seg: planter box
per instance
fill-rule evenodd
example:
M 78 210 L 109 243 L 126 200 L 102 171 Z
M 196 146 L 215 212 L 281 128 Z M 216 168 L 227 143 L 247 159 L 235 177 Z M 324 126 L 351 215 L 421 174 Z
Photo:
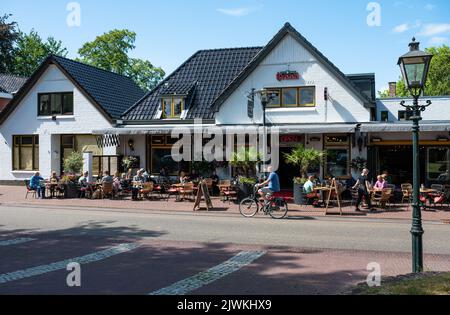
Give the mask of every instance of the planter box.
M 304 185 L 302 184 L 295 184 L 294 182 L 293 192 L 294 190 L 294 203 L 297 205 L 304 205 L 305 203 L 303 191 Z
M 239 202 L 246 198 L 250 196 L 253 192 L 254 185 L 250 184 L 239 184 L 238 189 L 238 200 Z
M 76 183 L 70 182 L 65 185 L 65 198 L 70 199 L 75 199 L 79 197 L 79 193 L 78 186 Z

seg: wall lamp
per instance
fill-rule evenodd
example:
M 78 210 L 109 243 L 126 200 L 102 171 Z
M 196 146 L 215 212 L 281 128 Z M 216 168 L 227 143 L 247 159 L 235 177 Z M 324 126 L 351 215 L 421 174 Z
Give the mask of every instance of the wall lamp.
M 129 139 L 128 144 L 128 146 L 132 152 L 134 152 L 135 146 L 134 140 L 133 139 Z

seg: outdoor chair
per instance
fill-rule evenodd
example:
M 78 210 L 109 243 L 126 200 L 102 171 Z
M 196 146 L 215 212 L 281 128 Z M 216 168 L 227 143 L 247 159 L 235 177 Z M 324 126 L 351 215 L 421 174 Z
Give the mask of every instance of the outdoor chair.
M 408 205 L 408 210 L 412 201 L 413 188 L 411 184 L 402 184 L 401 187 L 403 196 L 402 197 L 402 202 L 404 205 L 405 201 Z
M 192 183 L 186 183 L 188 184 L 184 184 L 179 190 L 179 194 L 181 199 L 185 199 L 187 195 L 188 196 L 189 196 L 191 200 L 194 200 L 195 196 L 194 195 L 194 184 Z
M 435 190 L 439 193 L 443 193 L 445 190 L 443 185 L 439 184 L 434 184 L 429 187 L 433 190 Z
M 177 199 L 179 194 L 179 189 L 176 188 L 172 186 L 168 183 L 167 183 L 163 185 L 165 193 L 166 194 L 166 198 L 167 202 L 169 201 L 171 196 L 175 196 L 175 199 Z
M 30 186 L 30 181 L 28 180 L 23 181 L 25 182 L 26 190 L 27 190 L 26 195 L 26 199 L 27 199 L 29 194 L 31 194 L 33 198 L 36 198 L 36 194 L 37 194 L 36 190 L 31 189 Z
M 386 205 L 389 205 L 389 207 L 391 206 L 390 201 L 390 200 L 392 196 L 392 189 L 390 188 L 386 188 L 381 191 L 377 192 L 374 193 L 372 199 L 372 203 L 376 204 L 379 207 L 384 208 L 382 209 L 386 208 Z
M 144 198 L 148 199 L 150 198 L 153 191 L 154 186 L 153 182 L 145 182 L 147 183 L 143 183 L 143 188 L 139 190 L 140 198 L 140 199 Z
M 105 199 L 105 196 L 110 196 L 108 197 L 114 198 L 113 183 L 104 182 L 103 184 L 102 182 L 101 193 L 102 199 Z

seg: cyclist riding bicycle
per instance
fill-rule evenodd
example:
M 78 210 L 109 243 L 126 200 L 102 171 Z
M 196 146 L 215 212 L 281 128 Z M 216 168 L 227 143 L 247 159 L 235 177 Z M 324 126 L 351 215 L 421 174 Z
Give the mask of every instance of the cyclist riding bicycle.
M 258 193 L 264 200 L 264 202 L 266 202 L 268 196 L 272 196 L 275 193 L 280 192 L 280 181 L 278 175 L 274 172 L 273 171 L 273 167 L 269 165 L 268 170 L 270 174 L 267 180 L 264 182 L 258 185 L 260 189 L 259 188 Z

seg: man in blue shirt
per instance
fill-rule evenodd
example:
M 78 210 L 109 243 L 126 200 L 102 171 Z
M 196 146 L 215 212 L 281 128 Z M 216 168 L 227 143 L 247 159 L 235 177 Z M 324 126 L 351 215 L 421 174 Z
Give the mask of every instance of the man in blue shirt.
M 45 197 L 45 184 L 43 187 L 42 182 L 45 179 L 41 177 L 39 172 L 36 172 L 34 176 L 30 178 L 30 188 L 31 190 L 35 190 L 37 192 L 38 198 L 44 199 Z
M 266 196 L 270 194 L 271 195 L 275 193 L 280 192 L 280 183 L 278 175 L 274 172 L 273 171 L 273 167 L 269 165 L 268 170 L 270 174 L 267 180 L 259 185 L 260 189 L 261 188 L 258 192 L 263 199 L 266 200 Z

